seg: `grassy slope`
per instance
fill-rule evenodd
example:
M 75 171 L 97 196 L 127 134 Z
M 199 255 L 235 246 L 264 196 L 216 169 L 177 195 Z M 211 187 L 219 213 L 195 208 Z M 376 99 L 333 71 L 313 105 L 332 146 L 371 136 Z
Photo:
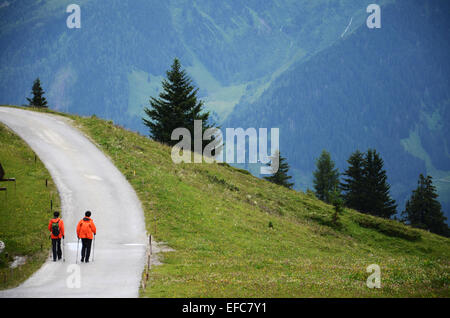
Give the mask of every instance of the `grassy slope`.
M 173 164 L 170 157 L 170 148 L 96 118 L 73 117 L 83 130 L 108 154 L 134 187 L 144 206 L 148 232 L 153 234 L 157 240 L 167 242 L 176 251 L 164 254 L 164 266 L 152 268 L 150 285 L 140 294 L 151 297 L 296 297 L 333 296 L 341 297 L 382 296 L 449 296 L 449 263 L 450 249 L 449 240 L 423 231 L 414 230 L 395 222 L 377 219 L 347 209 L 341 217 L 341 227 L 330 226 L 333 208 L 310 196 L 277 186 L 225 165 L 209 164 Z M 366 267 L 373 263 L 381 265 L 382 288 L 378 290 L 368 289 L 365 284 L 367 278 Z M 274 230 L 268 227 L 269 222 L 273 222 Z M 391 235 L 403 236 L 410 239 L 396 237 Z
M 147 297 L 312 297 L 320 296 L 353 297 L 372 297 L 449 296 L 449 263 L 450 249 L 449 240 L 424 231 L 414 230 L 393 221 L 386 221 L 348 210 L 341 216 L 341 227 L 329 226 L 333 208 L 308 195 L 282 188 L 225 165 L 193 164 L 172 164 L 169 148 L 97 118 L 84 118 L 70 116 L 82 130 L 94 140 L 124 174 L 135 189 L 143 204 L 148 232 L 153 234 L 157 240 L 167 242 L 176 252 L 164 253 L 164 265 L 152 268 L 150 282 L 141 295 Z M 366 267 L 374 263 L 380 265 L 382 289 L 368 289 L 365 284 L 367 278 Z M 274 230 L 268 227 L 269 222 L 273 222 Z M 391 235 L 403 236 L 410 239 L 399 238 Z
M 5 192 L 0 192 L 0 240 L 5 241 L 6 249 L 0 256 L 0 289 L 14 287 L 24 280 L 42 265 L 48 255 L 50 245 L 47 223 L 51 216 L 50 205 L 51 197 L 54 203 L 54 208 L 60 206 L 59 199 L 56 189 L 48 172 L 39 159 L 35 162 L 35 154 L 22 140 L 4 125 L 0 124 L 0 160 L 5 170 L 7 178 L 15 177 L 17 184 L 16 192 L 12 182 L 0 182 L 0 187 L 8 187 L 8 195 L 6 201 Z M 27 264 L 11 270 L 8 266 L 16 255 L 27 256 Z M 45 179 L 48 179 L 48 188 L 45 187 Z

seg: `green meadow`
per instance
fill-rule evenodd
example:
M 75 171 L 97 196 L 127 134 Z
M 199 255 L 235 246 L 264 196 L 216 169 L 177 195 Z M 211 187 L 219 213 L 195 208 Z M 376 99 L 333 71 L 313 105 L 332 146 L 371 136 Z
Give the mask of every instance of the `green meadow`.
M 7 188 L 7 191 L 0 191 L 0 240 L 5 243 L 6 248 L 0 255 L 0 289 L 13 287 L 22 282 L 41 266 L 48 256 L 51 244 L 47 227 L 48 221 L 52 216 L 51 209 L 51 199 L 53 203 L 53 210 L 60 208 L 60 201 L 57 190 L 47 169 L 26 143 L 8 128 L 0 123 L 0 161 L 5 171 L 5 178 L 16 178 L 16 185 L 12 182 L 0 182 L 0 187 Z M 25 257 L 25 264 L 14 268 L 10 268 L 16 257 Z
M 348 209 L 339 215 L 338 223 L 332 223 L 334 208 L 316 199 L 313 194 L 286 189 L 255 177 L 246 171 L 234 168 L 226 164 L 173 164 L 170 154 L 171 149 L 148 138 L 96 117 L 82 117 L 66 115 L 73 120 L 73 125 L 82 130 L 115 164 L 135 189 L 143 205 L 147 231 L 159 242 L 164 242 L 174 250 L 157 255 L 163 264 L 151 267 L 148 283 L 140 291 L 141 297 L 450 297 L 450 245 L 449 239 L 406 226 L 396 221 L 377 218 Z M 366 271 L 370 264 L 378 264 L 381 271 L 381 288 L 368 289 L 366 282 L 371 273 Z M 10 134 L 7 138 L 17 138 Z
M 248 173 L 225 164 L 173 164 L 170 155 L 171 149 L 140 135 L 93 116 L 88 118 L 72 117 L 77 125 L 109 156 L 135 189 L 144 207 L 147 229 L 157 241 L 165 242 L 176 251 L 160 254 L 164 265 L 151 268 L 149 282 L 140 294 L 144 297 L 450 297 L 450 243 L 448 239 L 424 231 L 411 228 L 396 221 L 377 218 L 348 209 L 341 214 L 337 224 L 332 223 L 333 207 L 318 200 L 312 195 L 287 189 L 257 178 Z M 372 264 L 380 265 L 381 272 L 381 289 L 371 289 L 366 286 L 368 276 L 367 267 Z

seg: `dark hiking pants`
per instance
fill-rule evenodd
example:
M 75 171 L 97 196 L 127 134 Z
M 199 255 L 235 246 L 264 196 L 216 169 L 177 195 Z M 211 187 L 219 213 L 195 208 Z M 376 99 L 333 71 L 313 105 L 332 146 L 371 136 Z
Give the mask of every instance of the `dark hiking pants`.
M 52 239 L 52 244 L 53 260 L 56 261 L 56 259 L 60 260 L 62 256 L 61 245 L 61 239 L 59 238 L 57 239 Z
M 82 238 L 82 244 L 81 257 L 82 261 L 89 261 L 90 254 L 91 248 L 92 239 L 84 238 Z

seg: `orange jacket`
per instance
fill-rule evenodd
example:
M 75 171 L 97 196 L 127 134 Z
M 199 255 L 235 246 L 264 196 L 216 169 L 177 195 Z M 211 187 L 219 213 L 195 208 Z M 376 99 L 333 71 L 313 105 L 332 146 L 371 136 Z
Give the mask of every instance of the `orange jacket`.
M 49 221 L 48 229 L 51 233 L 51 238 L 54 239 L 59 239 L 63 237 L 61 236 L 65 236 L 64 227 L 64 223 L 62 219 L 58 218 L 54 218 Z M 59 220 L 59 226 L 60 232 L 58 236 L 53 235 L 52 230 L 52 224 L 58 222 Z
M 93 221 L 90 217 L 84 217 L 84 218 L 80 220 L 77 226 L 77 237 L 80 238 L 84 238 L 93 239 L 93 235 L 96 234 L 96 229 L 95 225 Z

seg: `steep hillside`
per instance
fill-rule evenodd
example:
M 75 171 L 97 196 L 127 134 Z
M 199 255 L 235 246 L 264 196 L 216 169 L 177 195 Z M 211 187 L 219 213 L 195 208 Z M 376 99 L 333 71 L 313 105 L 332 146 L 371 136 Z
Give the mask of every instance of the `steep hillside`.
M 173 164 L 170 155 L 171 149 L 112 123 L 93 117 L 72 117 L 79 127 L 103 149 L 132 184 L 143 204 L 148 230 L 157 240 L 166 242 L 175 251 L 164 254 L 162 266 L 153 267 L 146 290 L 142 290 L 142 297 L 271 297 L 352 296 L 356 297 L 403 296 L 449 296 L 449 268 L 450 247 L 448 239 L 407 227 L 396 222 L 366 216 L 351 210 L 345 210 L 338 225 L 331 224 L 333 209 L 312 196 L 280 187 L 254 177 L 244 170 L 239 170 L 224 164 Z M 382 273 L 382 289 L 376 290 L 366 288 L 366 269 L 371 263 L 380 265 Z
M 135 189 L 143 205 L 147 230 L 158 242 L 166 242 L 174 251 L 158 255 L 163 265 L 151 267 L 149 284 L 140 294 L 145 297 L 374 297 L 449 296 L 450 239 L 405 226 L 393 221 L 382 220 L 345 209 L 337 224 L 332 223 L 333 208 L 304 193 L 286 189 L 254 177 L 244 170 L 239 170 L 224 164 L 173 164 L 170 155 L 171 149 L 136 133 L 124 129 L 110 121 L 105 121 L 96 117 L 81 117 L 63 114 L 73 119 L 73 124 L 81 129 L 109 156 Z M 370 289 L 365 285 L 369 274 L 365 271 L 370 264 L 378 264 L 381 269 L 381 289 Z M 3 139 L 13 136 L 2 134 Z
M 60 209 L 60 199 L 51 177 L 45 167 L 26 143 L 5 126 L 0 123 L 0 161 L 6 172 L 5 178 L 16 178 L 16 185 L 12 182 L 0 182 L 0 187 L 7 187 L 7 197 L 5 192 L 0 192 L 0 240 L 5 243 L 6 248 L 0 255 L 0 289 L 14 287 L 27 278 L 42 265 L 47 256 L 51 245 L 47 228 L 48 220 L 53 217 L 50 200 L 53 200 L 53 210 Z M 25 261 L 23 265 L 20 260 Z
M 363 25 L 333 45 L 302 63 L 298 63 L 279 77 L 255 102 L 238 104 L 224 125 L 239 127 L 280 127 L 281 150 L 293 168 L 297 188 L 312 188 L 312 172 L 315 168 L 315 160 L 324 148 L 330 151 L 339 168 L 344 171 L 349 155 L 357 149 L 364 151 L 371 146 L 380 151 L 385 163 L 394 198 L 399 202 L 399 213 L 415 187 L 420 173 L 433 175 L 445 211 L 450 218 L 450 85 L 449 81 L 450 67 L 450 47 L 447 37 L 450 27 L 448 16 L 450 5 L 447 1 L 434 0 L 430 1 L 400 1 L 382 8 L 382 28 L 372 30 Z

